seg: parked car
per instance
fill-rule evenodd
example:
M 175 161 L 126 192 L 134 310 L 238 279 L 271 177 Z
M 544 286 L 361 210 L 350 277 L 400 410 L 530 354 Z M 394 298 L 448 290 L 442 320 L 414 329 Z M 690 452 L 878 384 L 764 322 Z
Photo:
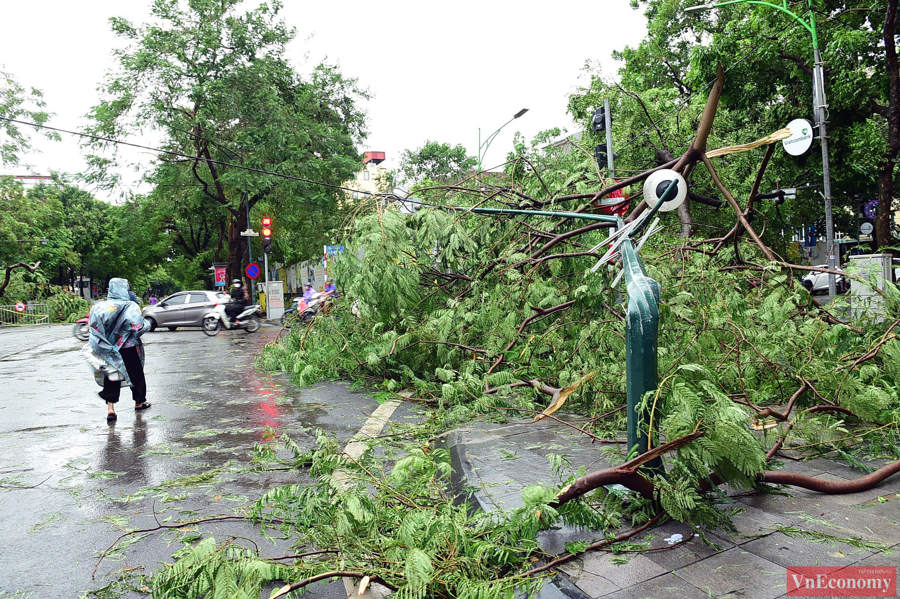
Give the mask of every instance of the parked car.
M 811 271 L 803 277 L 802 283 L 807 290 L 813 295 L 828 293 L 829 283 L 829 273 Z M 838 294 L 843 294 L 848 292 L 850 288 L 850 280 L 841 275 L 835 275 L 835 280 L 836 290 Z M 815 268 L 828 268 L 828 265 L 819 265 Z
M 142 313 L 145 318 L 150 321 L 150 330 L 154 331 L 158 327 L 165 327 L 173 331 L 180 327 L 202 327 L 203 316 L 207 313 L 218 303 L 223 303 L 230 301 L 230 297 L 225 293 L 214 291 L 183 291 L 171 295 L 161 300 L 154 306 L 149 306 L 143 309 Z

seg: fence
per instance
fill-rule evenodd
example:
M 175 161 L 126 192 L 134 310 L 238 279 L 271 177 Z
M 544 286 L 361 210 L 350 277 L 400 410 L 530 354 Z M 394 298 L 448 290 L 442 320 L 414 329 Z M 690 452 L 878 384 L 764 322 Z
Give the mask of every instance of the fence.
M 49 306 L 46 304 L 28 303 L 22 312 L 17 311 L 15 305 L 0 305 L 0 327 L 5 326 L 19 326 L 50 325 L 50 319 Z

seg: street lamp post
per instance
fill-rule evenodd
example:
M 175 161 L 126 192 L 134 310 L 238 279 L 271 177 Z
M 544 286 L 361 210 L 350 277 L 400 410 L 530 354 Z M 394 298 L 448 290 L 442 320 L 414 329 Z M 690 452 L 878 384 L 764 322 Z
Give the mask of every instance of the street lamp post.
M 478 171 L 480 172 L 482 168 L 482 161 L 490 145 L 502 129 L 514 120 L 519 118 L 525 114 L 530 109 L 523 108 L 514 115 L 510 120 L 505 123 L 482 142 L 481 139 L 481 128 L 478 129 L 479 136 L 478 157 Z
M 826 244 L 828 257 L 827 266 L 832 272 L 835 268 L 833 210 L 828 143 L 825 114 L 827 106 L 825 94 L 823 62 L 821 56 L 813 7 L 813 0 L 806 0 L 808 9 L 808 21 L 788 9 L 787 0 L 780 5 L 760 0 L 730 0 L 723 2 L 699 5 L 684 10 L 689 11 L 703 10 L 741 3 L 761 5 L 773 8 L 787 14 L 807 30 L 812 38 L 814 63 L 813 72 L 813 108 L 821 146 L 823 170 L 823 186 L 825 205 Z M 836 295 L 836 283 L 834 273 L 828 273 L 829 294 L 833 299 Z

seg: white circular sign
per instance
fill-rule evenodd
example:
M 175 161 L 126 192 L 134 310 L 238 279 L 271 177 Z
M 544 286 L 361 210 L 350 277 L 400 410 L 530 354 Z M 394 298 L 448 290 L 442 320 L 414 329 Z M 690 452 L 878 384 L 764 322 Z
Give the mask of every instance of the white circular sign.
M 874 228 L 873 224 L 868 222 L 864 222 L 860 227 L 860 231 L 861 235 L 869 235 L 873 232 Z
M 653 207 L 659 202 L 666 190 L 673 180 L 676 181 L 676 193 L 675 197 L 663 203 L 658 210 L 661 212 L 667 212 L 675 209 L 683 203 L 687 196 L 687 184 L 681 174 L 669 169 L 664 169 L 654 172 L 647 178 L 644 184 L 644 198 L 648 206 Z
M 15 310 L 18 312 L 23 312 L 26 310 L 26 306 L 23 302 L 19 302 L 15 304 Z
M 786 126 L 791 132 L 791 136 L 782 141 L 785 151 L 792 156 L 799 156 L 805 153 L 811 148 L 813 140 L 813 124 L 806 119 L 795 119 Z

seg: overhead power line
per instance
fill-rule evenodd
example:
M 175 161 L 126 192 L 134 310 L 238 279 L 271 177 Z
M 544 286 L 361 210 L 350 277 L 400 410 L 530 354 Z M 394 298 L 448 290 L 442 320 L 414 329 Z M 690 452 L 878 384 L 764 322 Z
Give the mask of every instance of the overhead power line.
M 157 153 L 224 166 L 256 173 L 345 191 L 368 195 L 379 195 L 374 193 L 290 175 L 213 159 L 208 159 L 172 150 L 168 150 L 89 134 L 5 117 L 0 117 L 0 120 L 22 125 L 34 127 L 114 144 L 142 149 Z

